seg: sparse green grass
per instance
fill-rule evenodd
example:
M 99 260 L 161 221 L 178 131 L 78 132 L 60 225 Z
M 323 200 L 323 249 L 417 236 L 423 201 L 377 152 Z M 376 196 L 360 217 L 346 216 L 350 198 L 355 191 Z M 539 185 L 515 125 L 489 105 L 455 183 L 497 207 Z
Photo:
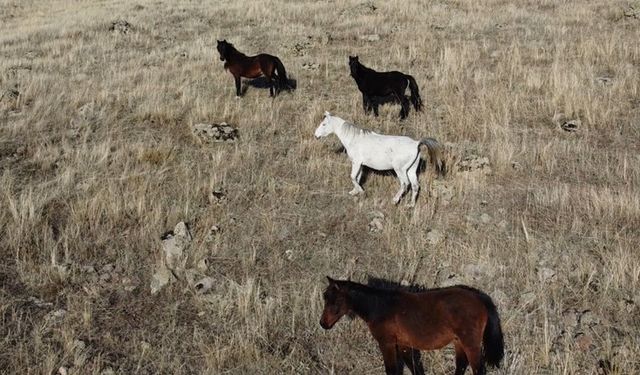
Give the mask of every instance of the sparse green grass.
M 100 373 L 109 367 L 117 373 L 383 373 L 382 359 L 363 322 L 345 320 L 326 333 L 318 326 L 325 275 L 366 281 L 367 274 L 436 287 L 453 279 L 479 288 L 496 298 L 506 335 L 507 355 L 499 374 L 597 374 L 600 359 L 611 362 L 614 374 L 640 373 L 640 231 L 640 19 L 626 15 L 633 1 L 405 1 L 285 2 L 220 1 L 204 4 L 188 1 L 0 1 L 0 94 L 14 88 L 20 95 L 4 95 L 0 101 L 0 349 L 0 369 L 9 373 L 55 373 L 62 365 L 74 374 Z M 414 210 L 389 204 L 398 184 L 393 176 L 372 174 L 366 179 L 366 197 L 350 198 L 349 164 L 336 139 L 318 141 L 311 136 L 325 109 L 379 132 L 433 137 L 448 145 L 451 174 L 436 183 L 430 170 L 420 175 L 423 191 Z M 380 118 L 366 117 L 346 63 L 348 54 L 358 54 L 363 63 L 378 70 L 400 70 L 416 76 L 426 108 L 399 125 L 397 106 L 382 106 Z M 299 89 L 270 100 L 268 91 L 249 87 L 243 100 L 235 100 L 232 77 L 222 69 L 215 47 L 215 39 L 226 38 L 247 54 L 266 52 L 280 56 Z M 161 261 L 160 236 L 181 220 L 189 223 L 194 239 L 188 265 L 205 258 L 217 284 L 209 294 L 199 295 L 182 280 L 151 296 L 150 277 Z M 233 144 L 202 145 L 190 136 L 192 123 L 225 121 L 239 128 L 240 140 Z M 452 350 L 424 353 L 425 367 L 438 374 L 453 373 Z M 488 156 L 491 170 L 459 172 L 454 163 L 469 155 Z M 383 232 L 370 234 L 367 225 L 376 210 L 385 214 Z M 582 120 L 576 133 L 563 132 L 554 120 L 561 117 Z M 425 237 L 430 228 L 445 232 L 444 242 L 430 246 Z M 108 30 L 115 20 L 125 19 L 134 27 L 126 34 Z M 589 322 L 569 323 L 572 310 L 593 312 Z M 221 187 L 228 193 L 221 205 L 209 201 L 210 192 Z M 453 194 L 448 205 L 435 191 L 442 186 Z M 213 241 L 204 241 L 213 224 L 223 229 Z M 379 42 L 361 41 L 359 35 L 380 34 Z M 556 273 L 549 281 L 539 278 L 546 267 Z M 60 308 L 67 313 L 57 320 L 45 318 Z M 114 269 L 104 281 L 102 267 L 111 263 Z M 305 63 L 319 64 L 317 70 L 302 69 Z M 580 332 L 591 340 L 582 346 Z M 487 223 L 476 218 L 487 213 Z

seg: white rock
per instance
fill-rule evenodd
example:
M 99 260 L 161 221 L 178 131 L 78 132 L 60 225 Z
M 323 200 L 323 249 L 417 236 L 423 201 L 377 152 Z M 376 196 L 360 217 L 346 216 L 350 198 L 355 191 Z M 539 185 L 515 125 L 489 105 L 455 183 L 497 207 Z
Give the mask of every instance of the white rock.
M 551 280 L 552 279 L 556 276 L 556 272 L 552 269 L 547 267 L 539 267 L 537 270 L 538 279 L 542 282 L 546 282 Z
M 380 35 L 378 34 L 368 34 L 366 35 L 361 35 L 359 38 L 362 40 L 372 42 L 379 41 L 380 39 Z
M 152 295 L 158 292 L 164 287 L 175 280 L 175 278 L 171 271 L 167 267 L 162 266 L 152 277 L 151 285 L 150 286 Z
M 438 244 L 443 241 L 444 237 L 445 237 L 443 232 L 439 230 L 435 229 L 432 229 L 426 234 L 425 238 L 428 244 L 433 246 Z
M 205 293 L 211 289 L 214 285 L 215 284 L 215 280 L 213 278 L 209 277 L 205 277 L 197 282 L 194 286 L 197 292 L 200 293 Z
M 185 259 L 184 252 L 190 244 L 192 240 L 191 235 L 185 223 L 180 221 L 175 227 L 173 233 L 169 233 L 162 241 L 162 247 L 165 254 L 165 260 L 167 267 L 173 270 L 180 270 L 184 268 L 184 264 L 183 263 Z

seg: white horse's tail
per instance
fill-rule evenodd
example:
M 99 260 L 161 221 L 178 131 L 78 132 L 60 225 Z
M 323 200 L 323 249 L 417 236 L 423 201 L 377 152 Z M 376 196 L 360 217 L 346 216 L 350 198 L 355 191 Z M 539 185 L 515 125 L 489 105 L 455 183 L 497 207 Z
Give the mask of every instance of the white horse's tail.
M 431 161 L 434 165 L 436 172 L 443 177 L 446 173 L 446 167 L 445 162 L 443 156 L 443 151 L 441 146 L 435 139 L 431 138 L 427 138 L 420 140 L 418 148 L 423 145 L 427 147 Z

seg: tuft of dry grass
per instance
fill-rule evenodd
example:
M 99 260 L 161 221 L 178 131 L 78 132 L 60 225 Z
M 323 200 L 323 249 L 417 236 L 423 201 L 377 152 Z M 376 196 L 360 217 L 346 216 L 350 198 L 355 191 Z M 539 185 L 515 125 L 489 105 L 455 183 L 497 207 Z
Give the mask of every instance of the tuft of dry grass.
M 500 374 L 628 374 L 640 372 L 640 255 L 640 86 L 640 26 L 634 1 L 447 1 L 426 2 L 353 0 L 325 3 L 305 1 L 131 2 L 0 0 L 0 256 L 0 368 L 9 373 L 56 373 L 61 366 L 71 374 L 114 373 L 383 373 L 382 359 L 363 322 L 345 320 L 326 333 L 318 326 L 325 275 L 365 281 L 368 275 L 436 287 L 457 282 L 476 286 L 494 297 L 501 313 L 507 348 Z M 363 197 L 348 197 L 350 165 L 337 140 L 316 141 L 312 135 L 325 109 L 378 132 L 435 138 L 446 144 L 451 174 L 437 181 L 429 168 L 420 176 L 423 189 L 415 210 L 389 204 L 398 184 L 393 175 L 369 173 Z M 417 78 L 426 108 L 399 124 L 396 105 L 382 106 L 380 118 L 366 116 L 346 63 L 350 53 L 377 70 L 401 70 Z M 224 37 L 248 54 L 265 52 L 280 56 L 299 89 L 270 100 L 267 90 L 249 87 L 243 100 L 235 100 L 231 75 L 223 71 L 214 42 Z M 194 239 L 188 251 L 188 264 L 208 263 L 199 273 L 214 278 L 216 285 L 203 295 L 182 279 L 151 296 L 148 283 L 161 260 L 160 236 L 180 221 L 188 222 Z M 226 121 L 240 130 L 237 143 L 201 144 L 191 136 L 191 124 Z M 435 373 L 452 373 L 454 364 L 451 348 L 422 355 L 426 367 Z M 560 130 L 561 119 L 581 121 L 575 133 Z M 487 158 L 490 164 L 477 168 L 462 168 L 460 163 Z M 382 218 L 382 231 L 369 232 L 372 217 Z M 444 233 L 441 243 L 427 240 L 428 231 Z M 359 37 L 378 33 L 380 41 L 369 42 Z M 224 190 L 224 200 L 212 199 L 211 192 Z

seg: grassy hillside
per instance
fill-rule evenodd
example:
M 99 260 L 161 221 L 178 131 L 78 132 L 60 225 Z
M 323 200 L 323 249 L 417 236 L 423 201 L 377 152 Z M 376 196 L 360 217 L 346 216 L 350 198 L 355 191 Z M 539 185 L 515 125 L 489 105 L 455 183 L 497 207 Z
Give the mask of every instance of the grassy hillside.
M 376 345 L 362 321 L 345 319 L 329 332 L 319 328 L 325 275 L 365 282 L 369 275 L 431 287 L 462 283 L 482 289 L 494 298 L 502 317 L 507 353 L 501 369 L 491 374 L 630 374 L 640 372 L 640 65 L 640 4 L 636 1 L 483 0 L 479 1 L 214 1 L 68 1 L 0 0 L 0 331 L 0 368 L 9 373 L 50 373 L 89 374 L 292 373 L 381 374 L 385 369 Z M 438 180 L 430 168 L 420 174 L 422 193 L 414 210 L 390 203 L 399 183 L 391 174 L 369 173 L 364 196 L 350 197 L 350 164 L 336 137 L 316 141 L 312 133 L 326 110 L 377 132 L 436 138 L 446 146 L 450 174 Z M 399 124 L 397 104 L 382 106 L 379 119 L 365 115 L 347 64 L 350 53 L 376 70 L 400 70 L 416 77 L 426 109 Z M 267 90 L 249 86 L 243 99 L 235 100 L 232 76 L 224 71 L 214 46 L 223 37 L 247 54 L 266 52 L 280 57 L 299 88 L 271 100 Z M 155 294 L 150 294 L 151 277 L 163 263 L 161 236 L 183 220 L 194 238 L 187 250 L 185 275 Z M 224 122 L 238 128 L 239 140 L 233 143 L 202 143 L 191 134 L 193 124 Z M 425 367 L 435 374 L 453 373 L 453 349 L 422 354 Z M 209 275 L 214 288 L 202 294 L 189 282 Z M 574 132 L 563 131 L 560 126 L 571 120 L 578 126 Z

